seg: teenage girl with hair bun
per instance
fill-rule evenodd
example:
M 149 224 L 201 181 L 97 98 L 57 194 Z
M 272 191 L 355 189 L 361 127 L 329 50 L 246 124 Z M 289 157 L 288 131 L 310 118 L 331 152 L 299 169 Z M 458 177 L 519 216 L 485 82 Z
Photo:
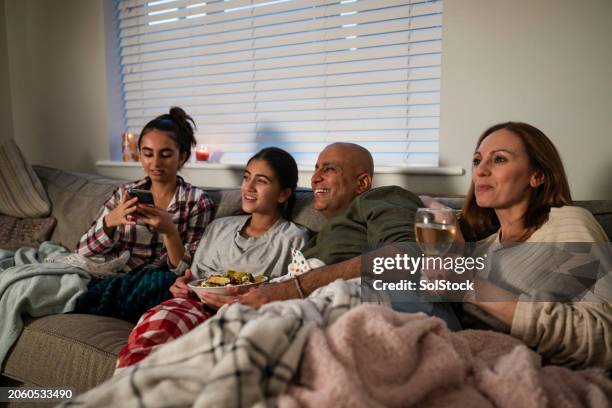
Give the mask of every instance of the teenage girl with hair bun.
M 206 226 L 211 219 L 213 203 L 206 193 L 184 181 L 177 173 L 189 158 L 192 148 L 196 143 L 194 135 L 195 121 L 179 107 L 172 107 L 170 111 L 148 122 L 141 131 L 138 141 L 140 162 L 147 177 L 119 186 L 107 200 L 89 229 L 81 238 L 76 250 L 78 254 L 88 257 L 103 255 L 116 257 L 126 250 L 131 254 L 124 270 L 131 273 L 117 277 L 91 280 L 88 291 L 79 298 L 76 311 L 112 316 L 135 322 L 144 311 L 170 297 L 168 289 L 178 275 L 182 274 L 189 265 Z M 154 208 L 138 202 L 138 197 L 129 198 L 127 191 L 134 188 L 151 191 L 154 202 Z

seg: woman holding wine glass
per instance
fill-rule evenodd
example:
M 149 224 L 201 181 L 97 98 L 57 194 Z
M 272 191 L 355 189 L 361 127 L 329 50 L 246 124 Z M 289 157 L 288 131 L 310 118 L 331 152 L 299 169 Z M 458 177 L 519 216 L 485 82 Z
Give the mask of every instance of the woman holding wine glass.
M 553 270 L 557 260 L 552 254 L 553 243 L 572 242 L 606 242 L 607 238 L 602 228 L 587 210 L 572 206 L 568 183 L 560 157 L 552 142 L 539 130 L 525 123 L 508 122 L 493 126 L 484 132 L 478 141 L 473 160 L 472 182 L 462 211 L 461 228 L 454 228 L 453 219 L 444 220 L 446 230 L 456 232 L 455 242 L 464 242 L 462 231 L 471 242 L 486 237 L 477 242 L 477 255 L 487 254 L 495 257 L 489 259 L 491 267 L 487 270 L 488 280 L 480 274 L 475 278 L 478 284 L 477 292 L 468 292 L 464 300 L 464 326 L 485 327 L 508 332 L 534 348 L 551 362 L 576 366 L 600 365 L 609 368 L 612 364 L 612 340 L 610 296 L 611 283 L 595 285 L 593 292 L 600 291 L 599 298 L 605 301 L 587 302 L 577 298 L 572 302 L 551 301 L 545 302 L 532 301 L 546 288 L 538 287 L 537 282 L 547 281 L 557 285 L 556 290 L 562 292 L 566 289 L 555 276 L 543 276 Z M 425 211 L 434 213 L 434 218 L 440 224 L 440 204 L 433 201 Z M 442 271 L 423 271 L 426 277 L 436 279 L 448 276 Z M 420 242 L 432 242 L 423 233 Z M 437 248 L 448 247 L 448 243 L 437 243 Z M 417 223 L 422 222 L 424 216 L 417 214 Z M 512 247 L 516 243 L 527 243 L 527 245 Z
M 558 151 L 548 137 L 538 129 L 525 123 L 508 122 L 493 126 L 485 131 L 478 140 L 473 158 L 472 182 L 462 212 L 462 228 L 470 240 L 482 237 L 492 230 L 498 230 L 478 243 L 479 251 L 499 257 L 489 274 L 496 276 L 496 283 L 476 277 L 478 297 L 469 291 L 464 300 L 464 313 L 494 328 L 506 327 L 510 334 L 522 340 L 552 363 L 581 367 L 595 365 L 612 368 L 612 308 L 609 302 L 562 301 L 537 302 L 536 283 L 551 277 L 538 275 L 543 273 L 542 263 L 548 261 L 548 246 L 543 244 L 522 246 L 506 251 L 510 243 L 602 242 L 609 241 L 602 228 L 587 210 L 573 206 L 566 175 Z M 462 241 L 463 237 L 459 231 L 456 240 Z M 484 292 L 487 301 L 479 300 Z M 602 296 L 610 300 L 610 292 Z

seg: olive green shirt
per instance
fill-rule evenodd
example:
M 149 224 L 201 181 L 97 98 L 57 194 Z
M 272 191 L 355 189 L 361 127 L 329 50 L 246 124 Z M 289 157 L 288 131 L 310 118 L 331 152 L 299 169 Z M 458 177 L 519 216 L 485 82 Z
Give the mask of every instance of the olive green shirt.
M 409 242 L 415 242 L 414 221 L 417 208 L 422 207 L 424 203 L 414 194 L 397 186 L 386 186 L 369 190 L 355 198 L 345 213 L 331 219 L 321 230 L 318 234 L 309 240 L 303 250 L 304 256 L 308 258 L 316 258 L 328 265 L 340 262 L 361 255 L 365 252 L 386 243 Z

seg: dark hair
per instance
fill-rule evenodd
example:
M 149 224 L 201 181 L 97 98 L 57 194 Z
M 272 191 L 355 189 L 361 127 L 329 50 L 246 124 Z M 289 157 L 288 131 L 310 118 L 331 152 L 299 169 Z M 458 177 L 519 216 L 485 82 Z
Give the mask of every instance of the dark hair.
M 165 133 L 176 143 L 179 148 L 179 152 L 187 154 L 185 161 L 181 163 L 181 167 L 189 158 L 191 154 L 191 150 L 196 144 L 196 140 L 194 136 L 195 123 L 192 117 L 187 114 L 181 107 L 172 107 L 168 114 L 163 114 L 148 122 L 141 131 L 138 141 L 138 145 L 139 151 L 143 136 L 152 131 L 157 130 Z
M 519 122 L 505 122 L 491 127 L 484 132 L 478 140 L 475 151 L 487 136 L 501 129 L 506 129 L 520 138 L 524 145 L 531 167 L 543 178 L 543 183 L 532 189 L 527 210 L 523 217 L 525 229 L 533 231 L 541 227 L 547 220 L 551 207 L 560 207 L 564 205 L 571 205 L 572 201 L 569 186 L 564 168 L 559 154 L 553 143 L 543 132 L 531 125 Z M 463 209 L 464 226 L 469 230 L 467 235 L 472 235 L 471 239 L 479 239 L 492 232 L 499 225 L 499 221 L 493 209 L 479 207 L 476 202 L 473 182 L 472 180 Z
M 291 188 L 291 194 L 285 202 L 280 207 L 281 215 L 287 220 L 291 220 L 292 211 L 296 201 L 295 192 L 298 180 L 298 170 L 297 165 L 293 157 L 289 153 L 282 149 L 275 147 L 269 147 L 261 150 L 249 159 L 246 166 L 253 160 L 264 160 L 273 170 L 279 182 L 281 189 Z

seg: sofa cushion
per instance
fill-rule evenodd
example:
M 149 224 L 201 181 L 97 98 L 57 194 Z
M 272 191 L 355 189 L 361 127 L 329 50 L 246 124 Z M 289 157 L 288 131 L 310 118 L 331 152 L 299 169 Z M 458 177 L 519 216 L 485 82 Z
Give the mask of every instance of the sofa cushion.
M 31 384 L 54 387 L 73 387 L 80 393 L 95 386 L 110 377 L 114 370 L 117 353 L 126 343 L 133 325 L 124 321 L 107 317 L 78 314 L 62 314 L 27 320 L 20 336 L 5 361 L 2 375 Z
M 325 223 L 327 222 L 325 218 L 321 213 L 321 212 L 314 209 L 312 203 L 312 190 L 299 190 L 296 195 L 296 201 L 293 213 L 293 221 L 308 228 L 313 231 L 320 231 Z
M 101 207 L 117 186 L 124 181 L 110 179 L 95 175 L 74 173 L 41 166 L 34 166 L 35 171 L 47 192 L 53 204 L 51 215 L 57 219 L 57 225 L 52 235 L 51 240 L 72 250 L 75 249 L 80 238 L 87 230 L 96 217 Z
M 5 249 L 14 250 L 26 246 L 38 248 L 39 244 L 49 239 L 56 224 L 55 217 L 37 218 L 19 218 L 8 216 L 0 215 L 0 248 Z
M 244 214 L 241 207 L 241 191 L 237 188 L 230 189 L 207 189 L 205 190 L 214 203 L 214 209 L 213 218 L 219 218 L 235 215 Z
M 594 200 L 590 201 L 577 201 L 573 204 L 582 207 L 590 211 L 603 228 L 607 235 L 610 241 L 612 241 L 612 200 Z
M 32 168 L 26 161 L 16 143 L 11 139 L 0 145 L 0 214 L 23 218 L 30 217 L 46 217 L 50 212 L 51 206 L 44 189 L 41 183 Z

